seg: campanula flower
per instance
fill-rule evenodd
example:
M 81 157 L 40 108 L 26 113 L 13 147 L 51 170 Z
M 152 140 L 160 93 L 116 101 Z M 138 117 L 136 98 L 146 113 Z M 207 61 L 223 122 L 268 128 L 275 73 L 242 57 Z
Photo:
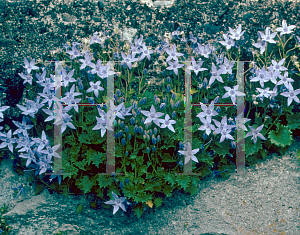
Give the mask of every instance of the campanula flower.
M 197 129 L 199 130 L 203 130 L 201 131 L 205 130 L 206 135 L 210 135 L 211 131 L 217 129 L 214 126 L 214 125 L 207 121 L 208 120 L 202 117 L 199 117 L 201 121 L 204 125 L 202 125 Z M 205 137 L 204 139 L 206 139 Z
M 12 120 L 12 122 L 19 128 L 12 134 L 15 135 L 19 133 L 23 133 L 24 137 L 26 135 L 27 131 L 27 130 L 31 129 L 34 125 L 27 125 L 25 116 L 23 116 L 22 123 Z
M 201 103 L 201 107 L 204 112 L 199 113 L 196 117 L 207 117 L 208 124 L 209 123 L 211 123 L 211 117 L 214 116 L 218 115 L 218 114 L 214 109 L 214 102 L 211 102 L 211 103 L 208 108 L 206 105 L 202 104 Z
M 24 62 L 25 66 L 23 66 L 27 71 L 28 74 L 32 73 L 31 72 L 31 70 L 38 70 L 39 68 L 40 67 L 34 66 L 35 62 L 35 59 L 31 60 L 30 64 L 26 58 L 24 58 Z
M 101 81 L 98 81 L 95 83 L 91 81 L 90 83 L 89 81 L 89 83 L 91 87 L 86 91 L 87 93 L 92 92 L 94 92 L 95 95 L 98 99 L 98 91 L 104 91 L 104 88 L 100 86 Z
M 233 29 L 229 27 L 229 30 L 231 35 L 229 35 L 232 39 L 239 40 L 240 40 L 240 37 L 244 34 L 245 30 L 241 32 L 241 24 L 239 24 L 238 28 L 235 30 L 233 30 Z
M 178 68 L 180 68 L 184 66 L 184 64 L 178 64 L 178 60 L 176 60 L 173 62 L 169 61 L 168 63 L 170 66 L 165 69 L 169 70 L 173 70 L 173 71 L 177 76 L 178 74 Z
M 121 206 L 122 210 L 126 212 L 126 209 L 124 204 L 126 200 L 126 197 L 121 197 L 119 198 L 112 190 L 112 195 L 114 199 L 115 200 L 110 200 L 106 202 L 103 203 L 107 204 L 115 206 L 114 207 L 113 214 L 114 214 L 118 211 Z
M 206 68 L 201 68 L 202 65 L 204 61 L 200 58 L 198 61 L 200 62 L 197 64 L 194 58 L 195 57 L 191 57 L 192 61 L 192 66 L 190 66 L 186 69 L 190 69 L 193 70 L 196 74 L 197 76 L 199 71 L 204 71 L 209 69 Z
M 0 134 L 0 140 L 5 141 L 1 143 L 0 148 L 5 148 L 7 145 L 9 149 L 13 154 L 13 145 L 11 144 L 16 143 L 16 139 L 15 138 L 11 138 L 12 134 L 10 129 L 6 135 L 1 133 Z
M 293 25 L 287 26 L 286 20 L 283 20 L 282 23 L 282 27 L 277 27 L 279 28 L 275 29 L 275 31 L 280 32 L 280 37 L 285 34 L 289 34 L 293 32 L 292 30 L 297 26 Z
M 147 118 L 144 123 L 144 124 L 149 123 L 153 122 L 152 121 L 158 126 L 160 126 L 159 121 L 157 118 L 163 116 L 164 114 L 160 112 L 156 112 L 154 106 L 152 105 L 149 113 L 149 111 L 141 111 L 146 117 L 147 115 Z
M 173 124 L 174 124 L 177 122 L 173 120 L 170 120 L 170 116 L 167 114 L 166 113 L 165 119 L 158 119 L 159 122 L 163 124 L 159 127 L 161 128 L 165 128 L 168 127 L 168 129 L 175 133 L 175 131 L 172 125 Z
M 241 92 L 238 91 L 238 89 L 239 85 L 237 85 L 232 88 L 225 86 L 224 85 L 224 89 L 227 91 L 222 97 L 222 98 L 226 98 L 230 96 L 232 103 L 235 104 L 236 100 L 236 96 L 245 96 L 245 94 Z
M 19 192 L 17 194 L 13 199 L 17 198 L 21 193 L 25 196 L 26 196 L 25 189 L 23 184 L 19 185 L 21 186 L 15 187 L 11 187 L 12 190 L 16 190 Z
M 256 73 L 256 77 L 252 78 L 250 81 L 250 82 L 254 82 L 259 81 L 262 88 L 264 88 L 264 83 L 269 81 L 270 80 L 270 76 L 268 72 L 265 70 L 265 66 L 263 66 L 263 68 Z
M 27 160 L 26 165 L 27 168 L 29 164 L 33 161 L 35 163 L 37 163 L 37 160 L 33 151 L 34 150 L 28 149 L 30 150 L 26 153 L 28 154 L 23 154 L 19 155 L 19 157 L 24 158 L 28 159 Z
M 212 63 L 212 69 L 210 73 L 211 73 L 211 77 L 209 81 L 209 85 L 208 83 L 209 86 L 212 85 L 216 78 L 219 82 L 223 83 L 224 83 L 224 82 L 221 76 L 219 75 L 223 73 L 221 72 L 224 70 L 220 69 L 218 71 L 214 63 Z
M 199 150 L 199 148 L 197 149 L 192 150 L 191 147 L 191 145 L 188 141 L 187 146 L 187 151 L 185 151 L 179 150 L 178 152 L 186 156 L 185 159 L 185 160 L 184 164 L 186 165 L 189 161 L 191 159 L 196 162 L 198 163 L 198 159 L 196 158 L 194 154 L 196 154 Z
M 288 82 L 288 90 L 290 91 L 281 93 L 282 96 L 288 97 L 287 106 L 289 106 L 292 102 L 293 100 L 298 103 L 300 103 L 299 98 L 296 96 L 300 94 L 300 89 L 298 89 L 294 91 L 293 87 L 290 82 L 289 84 Z
M 24 80 L 23 84 L 28 83 L 31 85 L 32 85 L 32 81 L 33 77 L 29 74 L 18 73 L 18 75 L 24 79 Z
M 259 126 L 259 127 L 255 129 L 254 127 L 250 126 L 249 127 L 251 130 L 251 132 L 248 132 L 245 137 L 246 138 L 250 136 L 254 136 L 250 139 L 252 139 L 255 145 L 257 141 L 257 137 L 258 137 L 264 140 L 268 140 L 260 133 L 259 133 L 262 129 L 264 125 L 263 125 Z

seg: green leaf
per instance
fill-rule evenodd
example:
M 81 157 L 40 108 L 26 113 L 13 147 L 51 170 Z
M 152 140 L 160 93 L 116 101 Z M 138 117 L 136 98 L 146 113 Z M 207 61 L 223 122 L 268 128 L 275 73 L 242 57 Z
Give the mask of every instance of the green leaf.
M 287 124 L 288 128 L 292 130 L 299 129 L 300 129 L 300 113 L 293 113 L 295 114 L 290 115 L 292 114 L 287 114 L 286 118 L 287 122 Z
M 180 187 L 181 186 L 185 191 L 186 189 L 189 185 L 191 181 L 190 176 L 188 175 L 177 175 L 176 177 L 176 181 Z
M 104 188 L 111 185 L 113 182 L 113 181 L 112 177 L 105 175 L 98 175 L 97 174 L 96 179 L 100 188 Z
M 173 159 L 169 153 L 163 153 L 162 158 L 163 159 L 162 162 L 175 162 L 177 161 Z
M 192 185 L 193 186 L 190 186 L 184 191 L 190 193 L 191 195 L 192 196 L 196 194 L 197 192 L 197 187 Z
M 265 149 L 261 149 L 259 152 L 261 155 L 264 160 L 267 156 L 267 151 Z
M 90 166 L 91 164 L 91 163 L 96 166 L 99 167 L 99 164 L 101 164 L 105 163 L 106 159 L 106 154 L 101 152 L 97 152 L 96 150 L 90 149 L 84 154 L 82 155 L 87 157 L 87 161 Z
M 297 152 L 297 158 L 299 158 L 300 160 L 300 148 Z
M 168 197 L 170 197 L 171 196 L 173 191 L 175 187 L 174 187 L 169 184 L 165 184 L 163 189 L 163 193 Z
M 212 148 L 215 152 L 216 153 L 220 156 L 226 156 L 228 154 L 230 147 L 230 142 L 228 140 L 224 140 L 222 143 L 216 142 L 213 143 Z
M 157 197 L 159 198 L 155 198 L 154 201 L 155 207 L 157 207 L 161 206 L 163 200 L 161 199 L 163 198 Z
M 245 141 L 245 149 L 246 157 L 247 157 L 256 153 L 261 149 L 262 149 L 262 145 L 260 139 L 257 139 L 257 141 L 255 145 L 253 142 L 254 141 L 250 139 L 252 138 L 246 138 Z
M 79 214 L 83 211 L 83 204 L 79 204 L 76 209 L 76 213 Z
M 138 205 L 133 208 L 133 210 L 134 212 L 138 219 L 139 218 L 142 216 L 143 212 L 143 207 L 141 203 L 138 204 Z
M 275 124 L 277 127 L 276 131 L 273 130 L 268 133 L 271 143 L 276 144 L 274 145 L 279 146 L 283 147 L 288 146 L 292 144 L 292 132 L 285 126 L 279 123 Z
M 79 169 L 84 170 L 85 170 L 85 166 L 87 166 L 87 160 L 85 159 L 81 160 L 83 161 L 78 161 L 73 164 L 79 168 Z
M 169 172 L 168 173 L 164 178 L 166 181 L 167 182 L 171 184 L 172 187 L 176 182 L 176 178 L 175 174 L 173 174 Z
M 96 183 L 95 179 L 85 175 L 86 176 L 84 176 L 80 179 L 76 181 L 76 184 L 79 188 L 80 189 L 84 191 L 84 194 L 89 193 L 91 189 Z
M 44 184 L 38 183 L 36 183 L 34 191 L 35 191 L 35 195 L 39 195 L 43 190 L 44 186 Z
M 46 129 L 47 130 L 52 130 L 53 129 L 53 125 L 47 124 Z

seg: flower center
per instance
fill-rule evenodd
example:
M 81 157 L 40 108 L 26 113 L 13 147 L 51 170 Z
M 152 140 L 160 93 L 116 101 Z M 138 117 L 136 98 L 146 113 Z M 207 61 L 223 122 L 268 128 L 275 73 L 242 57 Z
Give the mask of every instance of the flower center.
M 98 85 L 94 85 L 94 89 L 97 89 Z
M 151 114 L 151 116 L 150 114 L 151 118 L 155 118 L 155 114 Z
M 165 121 L 165 125 L 169 126 L 167 125 L 169 125 L 169 121 Z

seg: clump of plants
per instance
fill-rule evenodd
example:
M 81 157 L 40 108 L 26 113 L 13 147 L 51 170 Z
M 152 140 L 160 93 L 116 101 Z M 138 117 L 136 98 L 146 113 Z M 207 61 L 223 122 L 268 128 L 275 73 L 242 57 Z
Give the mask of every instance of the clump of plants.
M 171 43 L 166 38 L 154 51 L 143 43 L 143 35 L 130 44 L 120 40 L 117 32 L 111 36 L 97 32 L 88 40 L 63 44 L 66 50 L 51 55 L 54 59 L 53 63 L 24 59 L 25 72 L 19 74 L 24 80 L 28 97 L 23 104 L 18 106 L 23 112 L 23 120 L 13 121 L 17 128 L 0 134 L 1 148 L 7 148 L 12 152 L 17 151 L 12 144 L 17 144 L 18 154 L 15 160 L 35 172 L 35 177 L 52 190 L 66 195 L 93 193 L 97 198 L 102 200 L 104 208 L 113 205 L 113 215 L 120 209 L 124 212 L 133 211 L 137 217 L 141 217 L 145 208 L 159 207 L 165 197 L 169 197 L 176 188 L 192 195 L 197 192 L 197 186 L 201 179 L 209 175 L 227 177 L 235 171 L 238 158 L 236 153 L 238 148 L 244 148 L 247 164 L 254 164 L 258 159 L 266 157 L 268 149 L 283 152 L 292 144 L 293 132 L 300 130 L 299 114 L 293 111 L 296 107 L 291 103 L 298 103 L 299 85 L 299 63 L 293 55 L 299 53 L 299 39 L 292 36 L 286 40 L 285 36 L 291 33 L 295 26 L 288 26 L 284 20 L 281 27 L 275 29 L 281 36 L 267 27 L 265 33 L 260 32 L 259 42 L 253 44 L 261 52 L 243 47 L 241 26 L 223 35 L 224 40 L 214 44 L 201 45 L 191 33 L 190 39 L 180 38 L 178 30 L 172 33 Z M 252 51 L 257 61 L 245 72 L 245 87 L 240 86 L 241 82 L 237 76 L 240 56 L 243 49 Z M 150 91 L 145 83 L 146 76 L 152 74 L 160 81 L 155 91 Z M 237 113 L 235 106 L 241 105 L 238 96 L 245 97 L 245 112 Z M 243 138 L 235 140 L 234 136 L 241 130 L 249 132 Z M 76 207 L 77 214 L 83 211 L 83 203 Z M 97 200 L 91 203 L 91 207 L 97 208 Z M 0 106 L 0 114 L 8 108 Z M 186 136 L 189 129 L 192 135 L 190 139 Z M 190 79 L 190 89 L 185 83 Z M 279 41 L 273 41 L 276 35 Z M 188 116 L 192 121 L 185 121 Z M 245 144 L 240 144 L 244 138 Z

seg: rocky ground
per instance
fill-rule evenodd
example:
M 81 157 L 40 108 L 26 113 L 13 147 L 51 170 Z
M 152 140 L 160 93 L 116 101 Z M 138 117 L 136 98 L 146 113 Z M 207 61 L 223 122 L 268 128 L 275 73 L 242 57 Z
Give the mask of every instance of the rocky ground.
M 158 35 L 164 36 L 167 32 L 171 33 L 180 26 L 188 39 L 190 31 L 203 39 L 201 43 L 208 43 L 213 39 L 221 36 L 231 28 L 236 28 L 238 24 L 242 24 L 247 47 L 252 43 L 251 39 L 257 42 L 257 32 L 265 30 L 265 26 L 280 26 L 283 19 L 287 20 L 288 25 L 299 25 L 300 3 L 285 1 L 277 1 L 272 4 L 266 1 L 252 1 L 247 6 L 246 1 L 220 0 L 215 1 L 179 0 L 165 1 L 172 4 L 161 7 L 159 3 L 164 1 L 140 0 L 122 1 L 118 0 L 110 1 L 103 1 L 53 0 L 49 1 L 43 0 L 10 1 L 0 0 L 0 89 L 0 93 L 7 93 L 3 103 L 13 107 L 6 112 L 8 117 L 19 117 L 20 111 L 15 105 L 22 99 L 24 87 L 22 83 L 23 79 L 19 77 L 18 73 L 23 72 L 24 57 L 35 58 L 51 59 L 50 52 L 62 47 L 62 43 L 72 40 L 75 36 L 76 40 L 85 37 L 89 37 L 96 31 L 105 30 L 111 36 L 114 26 L 118 27 L 123 33 L 131 38 L 142 34 L 147 45 L 151 45 L 155 48 L 158 44 Z M 245 54 L 242 59 L 247 60 L 253 59 L 251 54 Z M 145 4 L 150 1 L 153 5 Z M 298 35 L 300 30 L 295 30 Z M 9 120 L 5 120 L 10 124 Z

